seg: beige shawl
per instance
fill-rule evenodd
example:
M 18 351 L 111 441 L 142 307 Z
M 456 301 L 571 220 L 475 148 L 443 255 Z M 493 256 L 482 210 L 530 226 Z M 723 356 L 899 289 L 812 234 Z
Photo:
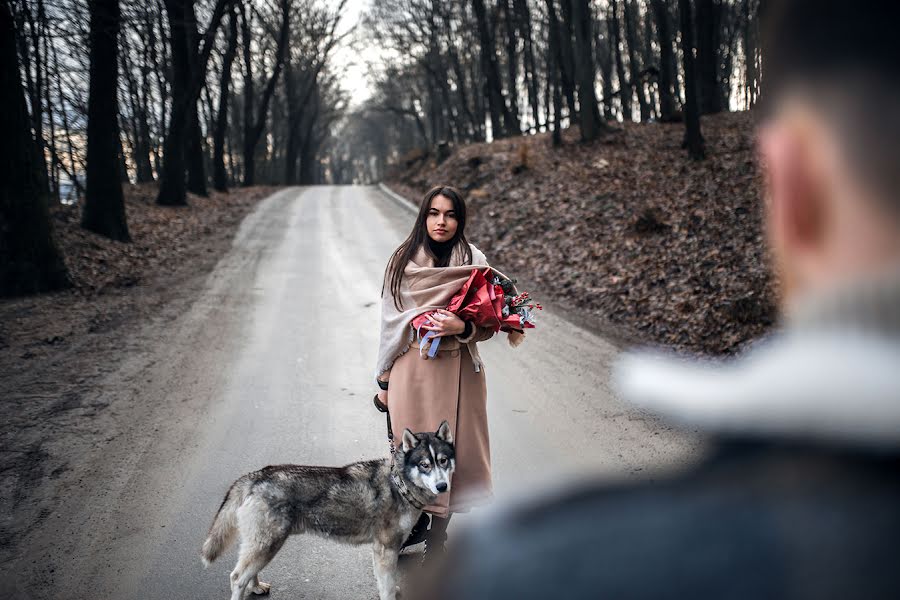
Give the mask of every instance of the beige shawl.
M 415 332 L 410 326 L 411 321 L 420 314 L 446 308 L 450 301 L 470 276 L 473 268 L 489 266 L 484 254 L 471 243 L 472 263 L 464 265 L 462 253 L 457 246 L 454 250 L 448 267 L 433 267 L 433 260 L 421 246 L 404 270 L 400 288 L 401 310 L 397 309 L 390 291 L 389 280 L 386 276 L 382 302 L 381 330 L 376 373 L 377 377 L 389 371 L 396 360 L 408 350 L 415 337 Z M 477 372 L 482 365 L 475 342 L 467 344 Z

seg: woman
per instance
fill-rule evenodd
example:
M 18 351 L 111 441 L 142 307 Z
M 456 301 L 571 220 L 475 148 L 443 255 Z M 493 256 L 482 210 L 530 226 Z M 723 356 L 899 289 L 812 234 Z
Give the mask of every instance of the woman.
M 460 193 L 452 187 L 440 186 L 432 189 L 424 197 L 411 233 L 393 254 L 386 268 L 382 293 L 382 317 L 377 379 L 380 389 L 377 401 L 389 407 L 392 431 L 434 431 L 445 418 L 450 423 L 456 450 L 456 466 L 450 491 L 440 495 L 435 505 L 428 506 L 405 546 L 426 540 L 426 558 L 442 553 L 451 514 L 489 501 L 492 495 L 485 377 L 475 343 L 491 338 L 493 331 L 464 321 L 444 308 L 469 277 L 474 266 L 488 266 L 484 255 L 465 239 L 466 206 Z M 422 327 L 442 339 L 434 360 L 419 351 L 419 343 L 410 321 L 427 312 L 433 324 Z M 431 526 L 425 534 L 430 513 Z

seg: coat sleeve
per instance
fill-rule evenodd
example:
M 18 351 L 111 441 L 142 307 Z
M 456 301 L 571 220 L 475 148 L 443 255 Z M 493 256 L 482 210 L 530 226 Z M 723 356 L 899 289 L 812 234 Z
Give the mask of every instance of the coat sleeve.
M 472 331 L 469 336 L 465 337 L 458 335 L 456 337 L 459 342 L 463 344 L 474 342 L 481 342 L 490 339 L 494 334 L 494 329 L 472 325 Z

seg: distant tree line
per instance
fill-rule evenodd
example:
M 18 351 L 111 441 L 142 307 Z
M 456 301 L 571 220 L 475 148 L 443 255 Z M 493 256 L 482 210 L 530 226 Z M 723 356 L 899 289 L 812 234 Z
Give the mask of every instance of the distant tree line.
M 332 160 L 346 180 L 367 181 L 380 179 L 387 163 L 411 152 L 439 152 L 444 144 L 473 142 L 552 130 L 557 144 L 561 128 L 576 125 L 584 141 L 604 136 L 613 121 L 686 121 L 685 145 L 695 159 L 705 155 L 698 116 L 734 109 L 749 109 L 758 99 L 761 74 L 758 22 L 764 0 L 384 0 L 374 0 L 365 25 L 368 34 L 387 50 L 388 59 L 376 79 L 374 96 L 348 119 Z
M 316 183 L 325 177 L 331 128 L 346 106 L 347 94 L 338 87 L 332 56 L 342 36 L 338 27 L 345 8 L 343 0 L 0 0 L 2 46 L 4 147 L 0 183 L 0 296 L 53 289 L 68 284 L 65 268 L 53 244 L 47 208 L 59 200 L 82 203 L 82 227 L 116 240 L 129 241 L 122 184 L 158 182 L 158 204 L 186 205 L 188 192 L 206 196 L 210 185 L 221 192 L 234 185 Z

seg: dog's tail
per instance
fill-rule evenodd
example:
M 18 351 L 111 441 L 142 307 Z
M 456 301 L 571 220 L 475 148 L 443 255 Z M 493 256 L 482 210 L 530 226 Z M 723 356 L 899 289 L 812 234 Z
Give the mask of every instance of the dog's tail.
M 235 482 L 230 488 L 226 494 L 209 530 L 207 537 L 202 547 L 201 554 L 202 561 L 206 567 L 218 558 L 221 554 L 232 542 L 237 531 L 237 510 L 243 502 L 249 490 L 243 478 Z

